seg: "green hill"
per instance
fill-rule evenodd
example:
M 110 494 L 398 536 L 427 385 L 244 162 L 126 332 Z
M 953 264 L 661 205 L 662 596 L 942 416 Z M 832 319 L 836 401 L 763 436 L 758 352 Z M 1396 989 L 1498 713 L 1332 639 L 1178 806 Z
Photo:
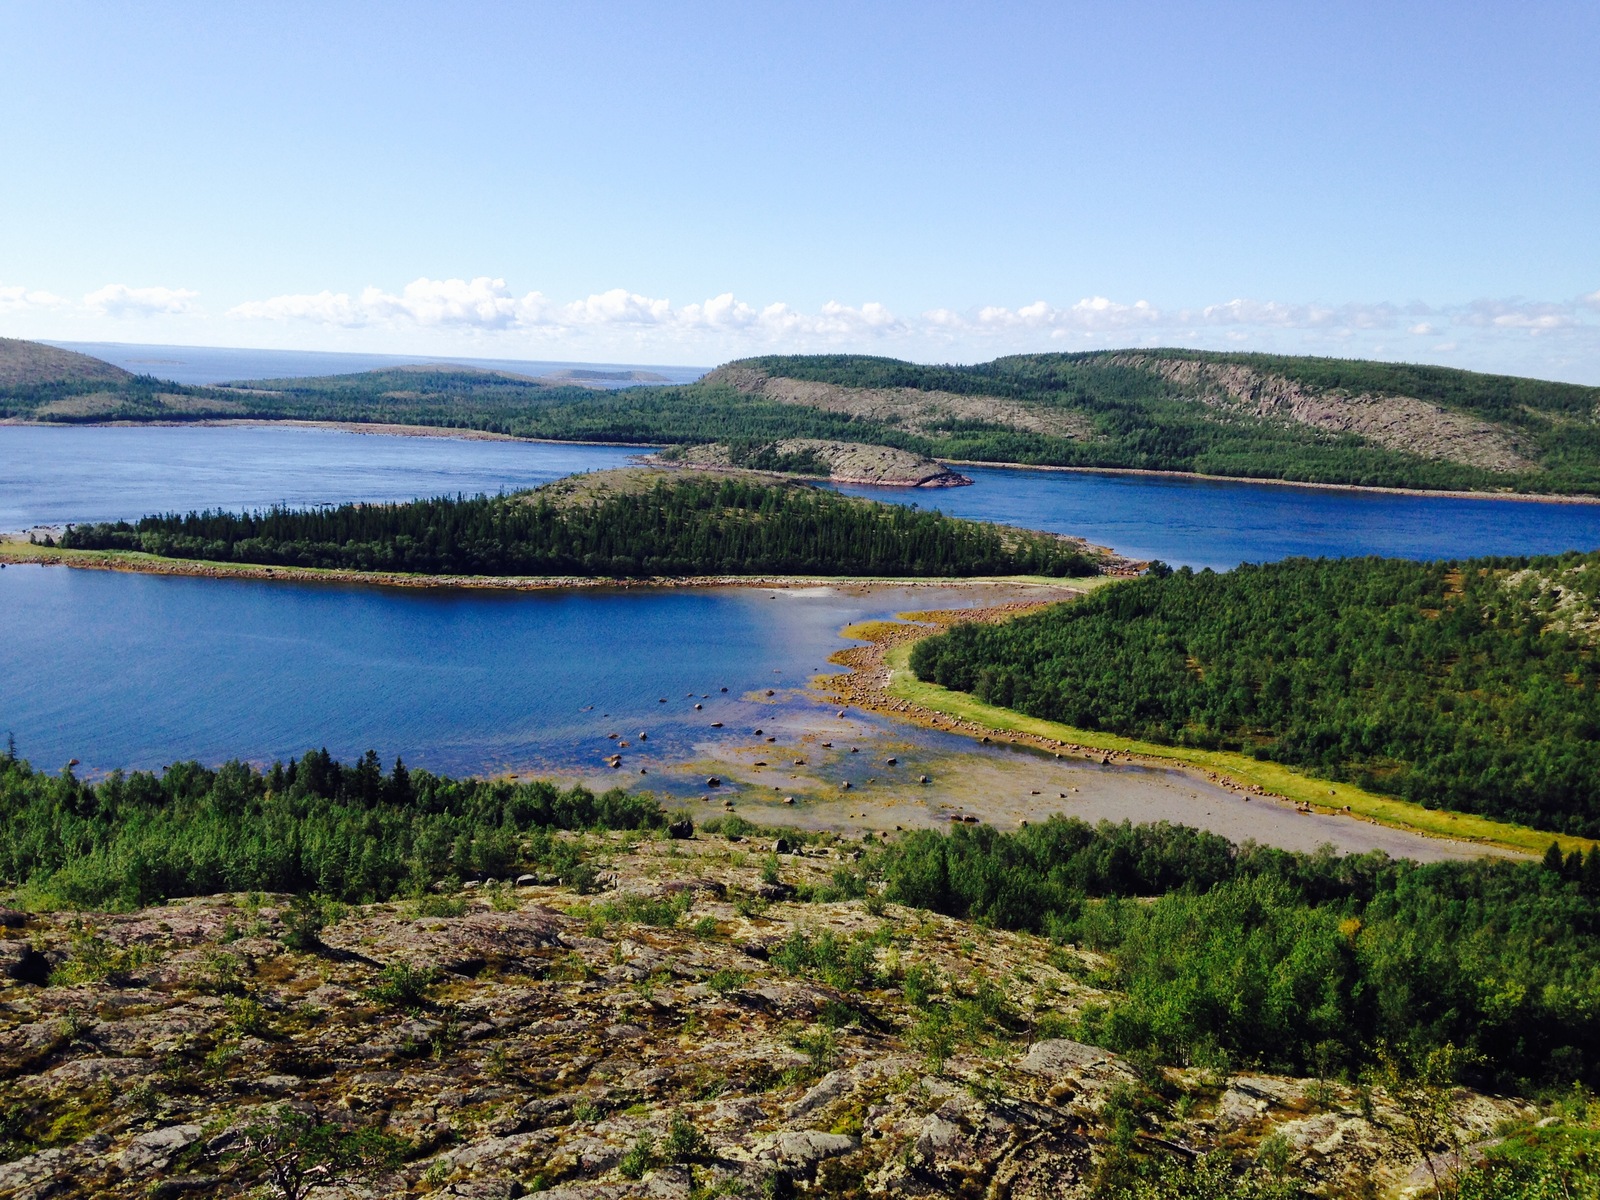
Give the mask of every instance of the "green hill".
M 727 364 L 694 386 L 702 392 L 734 393 L 759 406 L 776 404 L 812 416 L 844 417 L 906 447 L 943 458 L 1048 465 L 1192 471 L 1207 474 L 1385 486 L 1570 491 L 1600 490 L 1600 389 L 1429 366 L 1170 349 L 1011 356 L 975 366 L 924 366 L 888 359 L 848 356 L 769 357 Z
M 886 358 L 840 355 L 753 358 L 726 364 L 692 385 L 595 389 L 573 374 L 545 379 L 453 366 L 399 368 L 328 377 L 249 381 L 218 388 L 188 388 L 143 377 L 88 378 L 81 364 L 98 361 L 37 346 L 23 375 L 8 375 L 0 351 L 0 417 L 54 421 L 141 420 L 223 415 L 433 425 L 539 438 L 647 444 L 762 443 L 801 438 L 880 445 L 947 460 L 1119 469 L 1143 469 L 1333 484 L 1600 494 L 1600 388 L 1410 364 L 1166 349 L 1013 356 L 975 365 L 922 365 Z

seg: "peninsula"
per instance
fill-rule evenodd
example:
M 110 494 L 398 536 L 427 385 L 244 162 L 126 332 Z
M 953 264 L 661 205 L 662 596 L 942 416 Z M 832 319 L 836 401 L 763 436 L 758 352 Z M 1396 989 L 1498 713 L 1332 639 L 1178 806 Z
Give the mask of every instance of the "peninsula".
M 954 578 L 1028 575 L 1061 578 L 1140 568 L 1080 539 L 943 516 L 939 513 L 848 497 L 812 484 L 751 472 L 704 473 L 642 466 L 573 476 L 525 493 L 387 504 L 349 504 L 329 509 L 149 516 L 133 522 L 71 526 L 58 539 L 61 551 L 134 554 L 182 562 L 439 577 L 586 577 L 632 579 L 720 576 L 808 576 Z

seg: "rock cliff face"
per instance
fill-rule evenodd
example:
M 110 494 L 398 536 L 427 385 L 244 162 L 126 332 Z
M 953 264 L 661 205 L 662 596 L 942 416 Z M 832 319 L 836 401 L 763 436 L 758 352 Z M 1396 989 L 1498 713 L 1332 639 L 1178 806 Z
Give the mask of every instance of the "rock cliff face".
M 1065 438 L 1086 439 L 1093 435 L 1091 425 L 1080 413 L 1029 405 L 997 397 L 908 388 L 861 388 L 769 376 L 759 369 L 732 364 L 714 370 L 701 380 L 708 384 L 723 384 L 744 393 L 787 404 L 801 405 L 870 419 L 914 433 L 936 433 L 948 429 L 952 423 L 977 422 Z
M 1247 1170 L 1261 1139 L 1280 1133 L 1306 1186 L 1333 1196 L 1403 1181 L 1416 1165 L 1381 1094 L 1365 1110 L 1350 1089 L 1273 1076 L 1139 1070 L 1113 1054 L 1059 1036 L 1079 1009 L 1103 996 L 1086 981 L 1101 964 L 1095 955 L 866 899 L 804 902 L 859 852 L 843 841 L 771 842 L 703 835 L 689 840 L 592 839 L 587 849 L 610 862 L 595 896 L 523 879 L 337 912 L 309 951 L 285 946 L 286 898 L 232 895 L 181 901 L 129 914 L 5 914 L 0 957 L 0 1198 L 242 1195 L 264 1172 L 241 1132 L 287 1104 L 331 1126 L 381 1129 L 404 1142 L 403 1162 L 363 1184 L 363 1195 L 509 1197 L 538 1189 L 565 1198 L 741 1195 L 1089 1197 L 1113 1112 L 1133 1121 L 1142 1145 L 1177 1162 L 1222 1146 Z M 1470 1142 L 1519 1109 L 1513 1101 L 1463 1095 L 1455 1118 Z
M 1242 365 L 1124 354 L 1110 360 L 1116 364 L 1148 370 L 1162 377 L 1184 394 L 1209 405 L 1256 418 L 1284 420 L 1335 433 L 1355 434 L 1386 448 L 1500 472 L 1537 469 L 1507 430 L 1413 397 L 1361 394 L 1312 389 L 1283 377 Z

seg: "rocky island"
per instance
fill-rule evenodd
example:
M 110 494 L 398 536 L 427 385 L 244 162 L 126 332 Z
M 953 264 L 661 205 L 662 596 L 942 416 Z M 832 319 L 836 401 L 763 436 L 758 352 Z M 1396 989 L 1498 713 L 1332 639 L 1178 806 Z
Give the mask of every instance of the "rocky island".
M 930 458 L 894 447 L 812 438 L 793 438 L 764 443 L 709 443 L 670 448 L 653 457 L 656 461 L 686 467 L 717 470 L 750 469 L 823 477 L 837 483 L 890 487 L 938 488 L 971 485 L 971 479 Z

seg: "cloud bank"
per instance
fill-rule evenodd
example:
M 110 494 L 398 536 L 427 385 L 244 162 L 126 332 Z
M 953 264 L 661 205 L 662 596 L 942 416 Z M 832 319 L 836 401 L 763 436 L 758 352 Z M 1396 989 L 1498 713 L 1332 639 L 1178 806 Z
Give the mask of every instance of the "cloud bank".
M 179 287 L 108 284 L 72 301 L 51 292 L 0 282 L 0 316 L 62 319 L 93 325 L 102 336 L 133 320 L 214 343 L 273 342 L 334 349 L 359 343 L 377 348 L 616 361 L 714 362 L 742 355 L 777 352 L 852 351 L 968 361 L 1023 351 L 1174 345 L 1431 361 L 1600 383 L 1600 290 L 1567 300 L 1481 299 L 1454 305 L 1385 302 L 1329 304 L 1236 298 L 1188 308 L 1091 295 L 1063 305 L 1047 301 L 897 313 L 880 302 L 827 302 L 810 312 L 783 302 L 750 303 L 729 292 L 683 304 L 618 287 L 569 301 L 511 288 L 502 277 L 418 278 L 395 291 L 379 287 L 283 294 L 234 304 L 218 313 L 201 306 L 197 291 Z

